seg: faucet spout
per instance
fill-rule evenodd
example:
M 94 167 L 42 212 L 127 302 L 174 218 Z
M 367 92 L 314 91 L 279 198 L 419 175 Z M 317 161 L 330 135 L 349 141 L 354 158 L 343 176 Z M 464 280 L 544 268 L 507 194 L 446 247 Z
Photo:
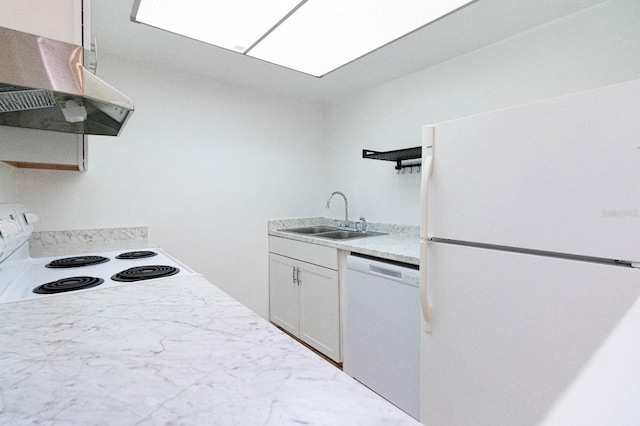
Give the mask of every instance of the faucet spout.
M 337 194 L 343 197 L 345 206 L 345 221 L 344 226 L 347 227 L 349 226 L 348 211 L 348 203 L 347 198 L 343 193 L 339 191 L 334 191 L 336 192 L 331 193 L 327 200 L 326 205 L 327 210 L 330 206 L 330 202 L 333 196 Z

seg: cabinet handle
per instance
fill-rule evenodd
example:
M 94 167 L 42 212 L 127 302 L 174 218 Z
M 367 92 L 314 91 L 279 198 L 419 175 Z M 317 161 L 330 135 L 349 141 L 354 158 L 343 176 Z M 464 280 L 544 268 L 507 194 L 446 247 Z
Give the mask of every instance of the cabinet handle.
M 296 269 L 298 268 L 294 267 L 292 269 L 292 282 L 295 284 L 297 284 L 296 279 Z
M 300 268 L 296 268 L 297 270 L 296 277 L 298 285 L 302 284 L 301 283 L 300 274 Z

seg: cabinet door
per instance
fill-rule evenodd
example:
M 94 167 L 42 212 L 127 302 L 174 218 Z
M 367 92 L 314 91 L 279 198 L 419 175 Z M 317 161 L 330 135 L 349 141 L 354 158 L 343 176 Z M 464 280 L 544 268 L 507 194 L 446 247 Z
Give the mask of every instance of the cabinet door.
M 39 0 L 0 0 L 0 6 L 3 12 L 0 16 L 0 25 L 9 28 L 74 44 L 81 44 L 82 40 L 77 31 L 77 24 L 81 15 L 81 3 L 76 0 L 49 0 L 45 1 Z
M 270 277 L 270 289 L 269 293 L 270 301 L 270 312 L 269 316 L 271 321 L 285 330 L 295 336 L 299 336 L 299 326 L 298 285 L 296 279 L 296 269 L 299 263 L 294 260 L 276 254 L 270 253 L 269 269 Z
M 338 271 L 300 262 L 301 271 L 299 287 L 300 319 L 300 331 L 299 338 L 316 349 L 335 361 L 340 362 L 340 327 L 339 304 L 339 286 Z

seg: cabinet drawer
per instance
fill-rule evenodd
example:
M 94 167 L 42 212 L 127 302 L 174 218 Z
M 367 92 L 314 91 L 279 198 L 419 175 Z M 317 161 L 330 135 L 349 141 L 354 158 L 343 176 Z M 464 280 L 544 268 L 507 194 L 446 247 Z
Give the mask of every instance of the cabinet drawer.
M 300 260 L 306 262 L 335 270 L 338 270 L 338 250 L 334 248 L 279 237 L 269 236 L 269 251 L 284 256 Z

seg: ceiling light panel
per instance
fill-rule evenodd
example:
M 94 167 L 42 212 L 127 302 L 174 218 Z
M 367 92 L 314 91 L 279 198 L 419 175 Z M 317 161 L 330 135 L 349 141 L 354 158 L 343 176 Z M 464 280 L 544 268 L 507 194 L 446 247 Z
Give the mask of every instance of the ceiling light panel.
M 362 0 L 309 0 L 257 45 L 246 54 L 316 76 L 321 76 L 425 25 L 471 2 L 471 0 L 404 0 L 400 1 Z
M 134 0 L 132 20 L 182 35 L 319 77 L 403 36 L 473 1 L 469 0 L 244 0 Z
M 221 47 L 243 53 L 300 3 L 300 0 L 225 0 L 190 0 L 186 1 L 164 0 L 136 0 L 132 20 Z

